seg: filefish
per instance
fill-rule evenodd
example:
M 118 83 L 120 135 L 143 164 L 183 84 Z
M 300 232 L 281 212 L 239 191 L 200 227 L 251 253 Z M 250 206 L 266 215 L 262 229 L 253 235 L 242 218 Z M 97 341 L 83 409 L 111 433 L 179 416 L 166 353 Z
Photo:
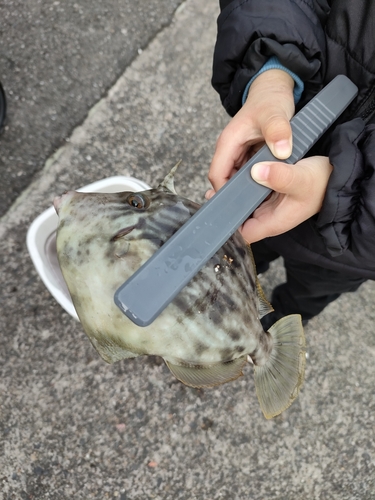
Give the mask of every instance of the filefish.
M 114 302 L 115 291 L 199 209 L 200 205 L 176 194 L 174 184 L 175 166 L 157 188 L 140 192 L 98 193 L 67 192 L 53 201 L 59 217 L 57 233 L 57 253 L 61 269 L 82 326 L 94 347 L 106 362 L 111 363 L 124 359 L 145 355 L 161 356 L 174 376 L 186 385 L 197 388 L 213 387 L 236 379 L 242 375 L 245 364 L 249 362 L 254 365 L 255 387 L 261 409 L 266 418 L 272 418 L 288 408 L 296 398 L 303 382 L 305 363 L 305 339 L 300 315 L 292 315 L 282 318 L 267 331 L 263 330 L 260 318 L 273 310 L 265 298 L 258 281 L 250 246 L 246 244 L 239 232 L 235 233 L 148 327 L 138 327 L 123 314 Z

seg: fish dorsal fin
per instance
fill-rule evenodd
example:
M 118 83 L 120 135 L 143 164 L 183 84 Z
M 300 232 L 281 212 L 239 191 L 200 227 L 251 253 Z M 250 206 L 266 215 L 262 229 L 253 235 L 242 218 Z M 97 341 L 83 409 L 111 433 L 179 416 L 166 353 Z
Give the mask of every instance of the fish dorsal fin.
M 259 318 L 261 318 L 275 310 L 266 298 L 257 276 L 255 261 L 250 245 L 248 245 L 248 251 L 252 261 L 255 277 L 256 292 L 257 306 Z
M 182 160 L 179 160 L 177 163 L 166 176 L 163 181 L 159 184 L 158 189 L 164 189 L 169 191 L 173 193 L 173 194 L 177 194 L 177 193 L 174 186 L 174 176 L 176 171 L 180 164 L 181 164 Z
M 208 367 L 200 366 L 182 366 L 173 364 L 166 360 L 165 361 L 168 367 L 176 378 L 186 385 L 196 388 L 201 388 L 217 386 L 236 379 L 243 375 L 242 370 L 247 361 L 247 356 L 243 356 L 241 357 L 229 362 L 221 363 Z
M 263 413 L 266 418 L 271 418 L 279 414 L 289 407 L 296 398 L 303 382 L 304 376 L 306 356 L 305 338 L 300 315 L 290 315 L 279 320 L 268 330 L 272 338 L 272 349 L 266 363 L 260 366 L 254 365 L 255 371 L 254 377 L 257 396 Z

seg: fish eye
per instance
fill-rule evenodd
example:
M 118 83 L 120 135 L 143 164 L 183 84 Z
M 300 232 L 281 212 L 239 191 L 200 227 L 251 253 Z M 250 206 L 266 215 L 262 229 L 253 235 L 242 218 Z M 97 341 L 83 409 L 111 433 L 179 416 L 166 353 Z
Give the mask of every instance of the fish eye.
M 127 201 L 129 205 L 137 209 L 144 209 L 148 207 L 149 205 L 149 199 L 143 195 L 139 193 L 132 193 L 132 194 L 128 196 Z

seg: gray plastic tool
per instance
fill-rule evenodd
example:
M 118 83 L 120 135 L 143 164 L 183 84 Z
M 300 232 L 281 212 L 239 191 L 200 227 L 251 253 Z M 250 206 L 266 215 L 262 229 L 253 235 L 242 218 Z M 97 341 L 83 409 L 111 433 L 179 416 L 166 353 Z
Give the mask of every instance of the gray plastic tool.
M 280 161 L 273 156 L 267 146 L 265 146 L 256 154 L 206 203 L 142 266 L 116 291 L 114 299 L 119 308 L 138 326 L 149 326 L 184 287 L 252 213 L 269 194 L 270 190 L 252 180 L 250 173 L 251 167 L 256 163 L 263 161 Z M 293 164 L 301 159 L 345 109 L 357 94 L 358 89 L 347 77 L 340 75 L 333 80 L 299 112 L 291 120 L 293 135 L 293 150 L 286 162 Z

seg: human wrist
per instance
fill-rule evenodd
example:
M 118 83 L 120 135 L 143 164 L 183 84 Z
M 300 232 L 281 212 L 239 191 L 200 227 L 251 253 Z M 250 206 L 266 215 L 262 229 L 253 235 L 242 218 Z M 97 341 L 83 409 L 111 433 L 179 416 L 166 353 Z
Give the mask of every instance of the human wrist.
M 250 88 L 254 83 L 259 76 L 268 71 L 275 70 L 280 70 L 280 72 L 284 72 L 285 74 L 290 76 L 291 80 L 288 78 L 283 78 L 283 80 L 293 82 L 293 93 L 294 103 L 297 104 L 300 99 L 304 89 L 304 84 L 302 80 L 297 75 L 281 64 L 276 56 L 272 56 L 254 76 L 250 80 L 246 86 L 242 98 L 242 106 L 246 101 Z M 281 73 L 280 74 L 280 78 L 282 78 Z

